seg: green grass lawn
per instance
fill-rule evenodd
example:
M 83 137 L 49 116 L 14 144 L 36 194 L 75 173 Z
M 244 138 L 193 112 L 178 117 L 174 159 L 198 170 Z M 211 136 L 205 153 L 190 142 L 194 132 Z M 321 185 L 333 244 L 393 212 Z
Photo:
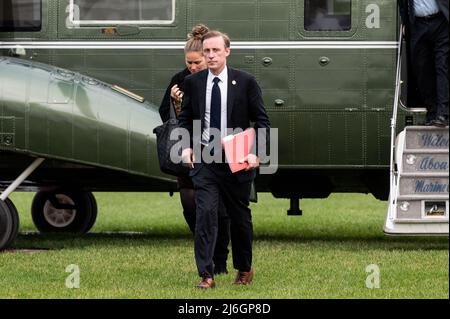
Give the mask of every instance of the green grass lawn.
M 259 194 L 259 202 L 252 205 L 255 236 L 254 245 L 254 259 L 255 277 L 252 285 L 244 287 L 233 286 L 234 271 L 216 277 L 217 288 L 209 291 L 199 291 L 193 287 L 198 283 L 193 251 L 193 240 L 183 219 L 178 194 L 172 198 L 162 193 L 96 193 L 99 210 L 97 222 L 90 234 L 80 237 L 56 235 L 44 236 L 37 233 L 29 213 L 33 193 L 16 193 L 11 197 L 20 212 L 21 222 L 20 235 L 12 247 L 18 250 L 0 253 L 0 298 L 259 298 L 301 299 L 306 298 L 449 298 L 449 252 L 448 237 L 414 238 L 395 238 L 384 235 L 382 230 L 387 203 L 375 200 L 371 195 L 347 194 L 336 194 L 325 200 L 301 200 L 304 217 L 287 216 L 288 200 L 274 199 L 270 194 Z M 370 289 L 366 287 L 366 266 L 376 264 L 380 270 L 380 288 Z M 80 289 L 70 289 L 65 286 L 66 278 L 71 274 L 65 268 L 72 264 L 78 265 L 80 272 Z M 19 250 L 24 248 L 41 248 L 49 250 L 32 253 Z M 231 256 L 227 266 L 232 270 Z

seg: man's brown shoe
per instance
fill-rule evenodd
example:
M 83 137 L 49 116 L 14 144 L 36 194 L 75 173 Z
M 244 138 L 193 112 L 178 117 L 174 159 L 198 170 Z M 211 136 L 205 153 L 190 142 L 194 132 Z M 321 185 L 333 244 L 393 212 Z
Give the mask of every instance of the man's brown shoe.
M 254 275 L 253 269 L 252 269 L 248 272 L 244 272 L 238 271 L 235 279 L 234 284 L 239 285 L 247 285 L 251 283 Z
M 202 280 L 196 287 L 200 289 L 210 289 L 215 287 L 215 283 L 213 279 L 211 278 L 206 277 L 202 279 Z

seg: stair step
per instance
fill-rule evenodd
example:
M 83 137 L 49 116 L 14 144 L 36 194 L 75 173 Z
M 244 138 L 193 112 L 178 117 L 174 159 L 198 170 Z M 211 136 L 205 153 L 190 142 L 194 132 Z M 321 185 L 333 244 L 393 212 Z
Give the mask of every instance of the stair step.
M 394 223 L 405 224 L 442 224 L 449 223 L 449 219 L 448 218 L 444 219 L 446 218 L 439 219 L 438 218 L 434 219 L 394 219 L 393 221 Z
M 448 174 L 449 166 L 449 158 L 448 154 L 438 153 L 428 154 L 424 154 L 412 153 L 408 152 L 403 154 L 403 158 L 402 165 L 399 165 L 399 169 L 401 174 L 408 173 L 427 173 Z
M 438 195 L 449 195 L 449 181 L 448 176 L 444 177 L 424 176 L 416 176 L 404 177 L 400 176 L 399 187 L 399 197 L 404 195 L 408 196 L 413 195 L 422 195 L 428 198 L 428 197 Z
M 413 127 L 405 129 L 405 149 L 443 149 L 448 150 L 449 146 L 449 133 L 448 128 L 424 127 Z
M 401 195 L 403 196 L 398 196 L 397 201 L 420 201 L 425 200 L 430 201 L 434 200 L 439 201 L 449 201 L 449 196 L 447 195 Z
M 403 129 L 407 132 L 416 131 L 448 131 L 449 128 L 447 127 L 426 126 L 423 125 L 417 125 L 413 126 L 407 126 Z
M 418 200 L 410 200 L 398 199 L 396 209 L 396 218 L 403 220 L 408 219 L 423 219 L 448 218 L 449 206 L 448 208 L 449 200 L 424 199 Z
M 449 176 L 449 175 L 448 171 L 440 173 L 432 172 L 428 173 L 416 172 L 412 172 L 410 173 L 406 172 L 400 175 L 400 178 L 404 177 L 407 178 L 448 178 Z
M 385 225 L 384 229 L 385 235 L 402 236 L 448 236 L 449 232 L 449 226 L 445 224 L 400 224 L 389 224 Z
M 406 147 L 403 151 L 403 154 L 411 153 L 412 154 L 449 154 L 449 150 L 447 149 L 406 149 Z

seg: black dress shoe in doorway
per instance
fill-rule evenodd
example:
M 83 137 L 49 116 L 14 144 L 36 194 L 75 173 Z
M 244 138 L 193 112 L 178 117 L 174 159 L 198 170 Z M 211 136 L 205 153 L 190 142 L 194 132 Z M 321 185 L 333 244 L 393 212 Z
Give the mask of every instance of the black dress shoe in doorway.
M 443 116 L 437 116 L 436 118 L 430 121 L 430 125 L 438 127 L 445 127 L 449 125 L 449 119 Z

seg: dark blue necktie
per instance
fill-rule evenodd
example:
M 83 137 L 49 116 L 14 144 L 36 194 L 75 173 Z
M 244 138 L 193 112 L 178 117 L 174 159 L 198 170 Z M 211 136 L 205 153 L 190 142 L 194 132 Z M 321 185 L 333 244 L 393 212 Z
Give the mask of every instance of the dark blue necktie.
M 210 120 L 210 128 L 215 128 L 219 130 L 221 129 L 221 94 L 220 89 L 218 83 L 221 80 L 217 77 L 216 76 L 213 80 L 214 83 L 212 88 L 211 99 Z M 210 135 L 210 139 L 211 141 L 211 137 Z

